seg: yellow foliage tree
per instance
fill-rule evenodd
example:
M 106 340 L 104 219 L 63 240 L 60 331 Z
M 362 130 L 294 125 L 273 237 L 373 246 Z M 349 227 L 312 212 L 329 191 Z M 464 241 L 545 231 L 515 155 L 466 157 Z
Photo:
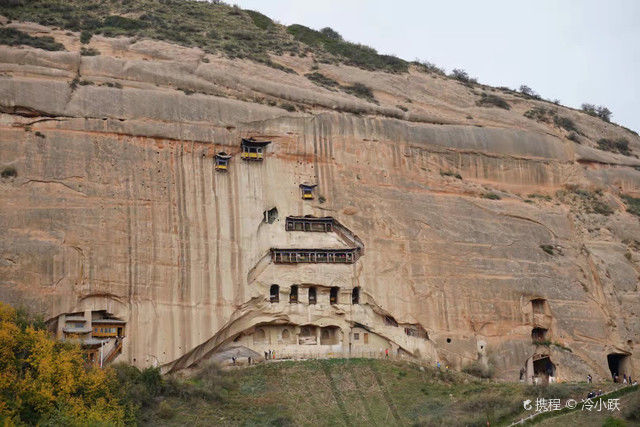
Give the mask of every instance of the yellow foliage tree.
M 125 403 L 118 389 L 114 373 L 109 369 L 102 370 L 88 365 L 79 346 L 54 340 L 46 330 L 37 329 L 30 325 L 20 325 L 15 310 L 11 307 L 0 302 L 0 422 L 11 424 L 35 424 L 44 423 L 71 425 L 103 424 L 110 425 L 124 425 L 132 416 L 132 408 Z

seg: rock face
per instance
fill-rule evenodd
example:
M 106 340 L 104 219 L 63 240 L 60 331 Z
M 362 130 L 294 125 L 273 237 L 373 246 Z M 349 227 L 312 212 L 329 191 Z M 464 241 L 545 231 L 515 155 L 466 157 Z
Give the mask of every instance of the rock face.
M 273 59 L 299 72 L 294 75 L 246 61 L 235 61 L 160 42 L 93 37 L 90 46 L 102 52 L 99 56 L 80 56 L 78 35 L 13 23 L 9 25 L 54 36 L 69 52 L 0 46 L 0 299 L 40 309 L 48 317 L 100 309 L 128 322 L 121 359 L 140 366 L 161 365 L 168 371 L 183 368 L 215 355 L 274 350 L 276 357 L 384 356 L 416 358 L 461 369 L 473 363 L 493 365 L 497 376 L 508 380 L 550 375 L 560 380 L 609 377 L 610 369 L 637 377 L 640 367 L 639 274 L 640 224 L 626 209 L 620 194 L 640 195 L 640 160 L 595 149 L 598 138 L 628 138 L 633 153 L 640 151 L 640 139 L 626 130 L 566 108 L 503 93 L 512 110 L 476 106 L 482 87 L 470 88 L 455 81 L 415 71 L 400 76 L 323 64 L 318 71 L 344 84 L 362 83 L 372 88 L 379 104 L 317 86 L 303 76 L 312 68 L 311 58 L 283 57 Z M 356 240 L 362 243 L 362 255 L 353 263 L 273 263 L 270 248 L 350 249 Z M 580 130 L 580 144 L 567 139 L 568 131 L 522 116 L 534 106 L 543 106 L 573 120 Z M 344 232 L 286 231 L 287 216 L 331 217 L 344 226 Z M 270 141 L 262 161 L 242 161 L 240 154 L 241 137 Z M 232 154 L 227 172 L 215 170 L 215 153 Z M 303 200 L 299 184 L 316 184 L 313 200 Z M 293 285 L 297 290 L 297 303 L 289 301 Z M 279 302 L 270 301 L 276 284 Z

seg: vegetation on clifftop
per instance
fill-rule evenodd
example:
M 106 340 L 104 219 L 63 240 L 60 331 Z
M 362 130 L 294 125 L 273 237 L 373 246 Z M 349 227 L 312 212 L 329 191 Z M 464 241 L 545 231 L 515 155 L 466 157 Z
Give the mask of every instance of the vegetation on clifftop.
M 36 22 L 45 25 L 83 33 L 83 42 L 87 42 L 94 33 L 112 37 L 121 35 L 146 37 L 173 42 L 186 46 L 199 47 L 210 53 L 217 52 L 233 58 L 247 58 L 279 68 L 285 68 L 271 60 L 269 54 L 281 55 L 285 54 L 305 56 L 312 51 L 322 62 L 343 63 L 367 69 L 394 72 L 406 72 L 410 63 L 394 56 L 379 54 L 374 48 L 345 41 L 338 33 L 328 28 L 318 31 L 300 25 L 284 26 L 275 23 L 268 17 L 256 11 L 246 10 L 220 2 L 210 2 L 179 0 L 98 0 L 90 2 L 79 0 L 0 0 L 0 14 L 12 20 Z
M 369 46 L 344 40 L 339 33 L 328 27 L 316 30 L 297 24 L 286 26 L 279 24 L 260 12 L 247 10 L 218 1 L 174 0 L 96 0 L 89 2 L 82 0 L 0 0 L 0 14 L 12 21 L 27 21 L 62 29 L 81 32 L 81 43 L 87 44 L 93 35 L 144 37 L 172 42 L 189 47 L 198 47 L 209 53 L 219 53 L 231 58 L 246 58 L 291 73 L 296 72 L 271 56 L 290 55 L 304 57 L 311 55 L 320 63 L 345 64 L 364 69 L 404 74 L 413 65 L 417 71 L 454 79 L 469 87 L 478 86 L 477 79 L 470 77 L 465 70 L 455 69 L 447 76 L 445 70 L 427 61 L 407 61 L 392 55 L 381 54 Z M 64 48 L 49 37 L 38 37 L 33 40 L 23 35 L 0 38 L 0 44 L 22 44 L 52 50 Z M 521 85 L 518 91 L 503 87 L 497 88 L 514 96 L 560 104 L 560 100 L 546 101 L 527 85 Z M 612 112 L 606 107 L 583 103 L 582 112 L 610 122 Z M 477 103 L 481 106 L 509 109 L 510 105 L 498 96 L 486 94 Z M 573 131 L 572 140 L 577 141 L 576 136 L 581 132 Z M 555 125 L 567 129 L 565 121 Z M 91 55 L 93 51 L 85 50 L 85 54 Z M 636 135 L 636 131 L 627 130 Z

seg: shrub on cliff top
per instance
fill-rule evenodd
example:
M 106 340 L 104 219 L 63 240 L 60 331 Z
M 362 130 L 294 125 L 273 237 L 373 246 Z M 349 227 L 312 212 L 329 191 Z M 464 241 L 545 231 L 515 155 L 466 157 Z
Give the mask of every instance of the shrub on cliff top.
M 519 89 L 520 93 L 523 95 L 528 98 L 537 99 L 541 99 L 540 95 L 537 94 L 533 89 L 526 85 L 521 85 Z
M 274 24 L 272 20 L 268 17 L 259 12 L 251 10 L 244 10 L 251 18 L 254 24 L 259 28 L 265 30 L 270 29 Z
M 581 107 L 582 111 L 594 117 L 598 117 L 607 122 L 609 122 L 612 113 L 607 107 L 603 106 L 596 106 L 592 104 L 584 103 Z
M 443 69 L 428 61 L 422 61 L 417 59 L 411 63 L 416 67 L 416 69 L 423 72 L 431 73 L 439 75 L 444 76 L 447 75 Z
M 474 84 L 478 82 L 476 78 L 471 78 L 465 70 L 459 69 L 453 69 L 451 74 L 449 76 L 469 86 Z
M 359 44 L 356 44 L 344 41 L 336 32 L 330 29 L 324 29 L 321 31 L 317 31 L 302 25 L 295 24 L 287 27 L 287 32 L 292 35 L 297 40 L 310 46 L 322 48 L 328 52 L 339 57 L 347 64 L 352 65 L 371 70 L 382 70 L 395 73 L 408 71 L 408 63 L 401 59 L 391 55 L 381 55 L 373 48 Z

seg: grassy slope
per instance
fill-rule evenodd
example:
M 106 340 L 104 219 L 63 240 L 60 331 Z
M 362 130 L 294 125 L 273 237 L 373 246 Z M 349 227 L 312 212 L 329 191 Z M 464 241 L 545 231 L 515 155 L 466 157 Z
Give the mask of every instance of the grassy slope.
M 386 425 L 390 424 L 423 425 L 445 424 L 450 425 L 485 425 L 488 419 L 492 425 L 505 424 L 522 415 L 522 401 L 526 398 L 533 399 L 537 396 L 565 398 L 583 396 L 588 390 L 587 384 L 562 384 L 547 388 L 526 386 L 521 384 L 497 383 L 478 380 L 463 374 L 440 371 L 411 364 L 364 359 L 335 359 L 311 361 L 275 363 L 229 372 L 220 380 L 228 385 L 220 402 L 174 397 L 168 397 L 164 404 L 145 411 L 142 418 L 145 424 L 216 424 L 245 425 L 291 424 L 300 425 Z M 163 406 L 172 410 L 164 412 L 158 409 Z
M 312 51 L 321 62 L 343 62 L 364 68 L 397 72 L 407 71 L 408 63 L 391 55 L 379 55 L 373 48 L 343 41 L 339 36 L 332 36 L 298 25 L 287 27 L 275 23 L 268 17 L 255 11 L 244 10 L 221 3 L 215 4 L 203 1 L 181 0 L 95 0 L 90 2 L 82 0 L 0 0 L 0 14 L 12 20 L 29 21 L 70 30 L 102 34 L 108 36 L 126 35 L 147 37 L 174 42 L 187 46 L 198 46 L 211 53 L 220 52 L 232 58 L 248 58 L 280 68 L 270 60 L 269 54 L 281 55 L 285 53 L 304 56 Z

